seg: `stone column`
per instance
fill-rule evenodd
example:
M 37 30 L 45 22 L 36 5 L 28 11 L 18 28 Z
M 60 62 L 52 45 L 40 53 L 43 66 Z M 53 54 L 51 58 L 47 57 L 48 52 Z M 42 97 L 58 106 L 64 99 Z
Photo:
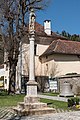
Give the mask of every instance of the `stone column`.
M 27 96 L 32 96 L 37 97 L 37 83 L 35 81 L 35 61 L 34 48 L 35 34 L 35 24 L 34 26 L 35 22 L 35 14 L 32 8 L 30 11 L 29 25 L 29 34 L 30 48 L 30 59 L 29 63 L 30 61 L 29 74 L 29 82 L 27 84 Z
M 30 67 L 29 76 L 29 80 L 27 84 L 27 94 L 24 98 L 24 102 L 19 102 L 18 107 L 13 109 L 18 113 L 16 114 L 23 115 L 38 115 L 47 114 L 55 112 L 56 111 L 52 108 L 48 108 L 47 105 L 47 103 L 43 103 L 39 102 L 40 100 L 37 96 L 37 82 L 35 82 L 35 62 L 34 49 L 35 33 L 34 27 L 35 21 L 35 15 L 33 10 L 31 8 L 30 15 L 30 19 L 29 28 L 29 32 L 30 48 Z

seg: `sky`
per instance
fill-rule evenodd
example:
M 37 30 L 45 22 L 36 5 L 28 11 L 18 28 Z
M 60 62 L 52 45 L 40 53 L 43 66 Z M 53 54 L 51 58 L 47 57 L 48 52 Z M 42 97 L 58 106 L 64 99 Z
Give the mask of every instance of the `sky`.
M 72 34 L 80 34 L 80 0 L 51 0 L 51 2 L 45 10 L 37 12 L 36 15 L 36 21 L 41 24 L 43 25 L 44 20 L 51 20 L 52 30 L 52 31 L 56 32 L 58 31 L 60 33 L 64 30 L 69 33 Z

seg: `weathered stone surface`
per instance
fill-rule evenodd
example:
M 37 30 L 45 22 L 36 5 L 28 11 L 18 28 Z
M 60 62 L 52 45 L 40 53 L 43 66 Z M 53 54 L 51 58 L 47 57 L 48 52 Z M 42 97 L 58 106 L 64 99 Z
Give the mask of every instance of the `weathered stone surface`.
M 37 84 L 38 86 L 37 82 L 36 82 L 33 80 L 29 80 L 29 82 L 27 82 L 27 95 L 32 96 L 37 96 Z
M 47 103 L 38 102 L 36 103 L 27 103 L 22 102 L 18 103 L 18 108 L 23 109 L 27 109 L 25 108 L 32 109 L 36 109 L 40 108 L 47 107 Z
M 16 111 L 18 115 L 24 116 L 33 115 L 38 115 L 47 114 L 56 113 L 56 110 L 52 108 L 46 107 L 41 107 L 43 108 L 31 109 L 26 109 L 28 108 L 21 110 L 17 108 L 15 108 L 15 112 Z
M 24 102 L 27 103 L 36 103 L 41 99 L 39 97 L 31 96 L 25 96 L 24 98 Z
M 55 113 L 55 109 L 54 108 L 50 108 L 46 106 L 48 105 L 45 103 L 43 103 L 39 102 L 39 98 L 37 97 L 32 97 L 26 96 L 24 102 L 19 102 L 17 108 L 13 108 L 15 112 L 19 115 L 39 115 L 44 114 Z

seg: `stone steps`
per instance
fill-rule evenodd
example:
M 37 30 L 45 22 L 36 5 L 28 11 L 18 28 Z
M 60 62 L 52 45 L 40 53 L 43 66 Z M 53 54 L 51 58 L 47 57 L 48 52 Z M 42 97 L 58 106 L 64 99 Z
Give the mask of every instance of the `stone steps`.
M 53 108 L 48 107 L 47 104 L 48 103 L 45 103 L 39 102 L 39 98 L 35 96 L 27 96 L 24 98 L 24 102 L 19 102 L 17 107 L 15 108 L 14 109 L 14 110 L 17 114 L 22 116 L 23 115 L 40 115 L 44 114 L 55 113 L 55 109 Z
M 47 107 L 42 108 L 44 109 L 40 108 L 42 109 L 32 109 L 31 111 L 31 115 L 39 115 L 40 113 L 40 115 L 44 114 L 55 113 L 55 109 Z
M 44 114 L 55 113 L 55 109 L 54 108 L 46 107 L 42 107 L 42 106 L 38 108 L 39 107 L 35 108 L 37 107 L 33 107 L 33 104 L 30 109 L 26 108 L 22 109 L 18 107 L 14 108 L 13 108 L 16 114 L 23 116 L 30 115 L 40 115 Z M 40 105 L 39 104 L 39 106 L 40 106 Z
M 30 108 L 31 106 L 32 109 L 39 108 L 47 107 L 47 103 L 38 102 L 36 103 L 29 103 L 25 104 L 24 102 L 19 102 L 18 104 L 18 108 L 24 108 L 22 109 L 26 108 Z

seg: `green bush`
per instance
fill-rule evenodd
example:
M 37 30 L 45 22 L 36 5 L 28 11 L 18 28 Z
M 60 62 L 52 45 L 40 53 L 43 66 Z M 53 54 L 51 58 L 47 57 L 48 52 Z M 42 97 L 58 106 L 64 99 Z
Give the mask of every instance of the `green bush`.
M 72 105 L 71 101 L 72 100 L 68 99 L 68 107 L 71 107 Z
M 71 100 L 72 106 L 76 105 L 75 104 L 75 99 L 73 97 Z
M 68 99 L 68 107 L 71 107 L 75 105 L 79 105 L 79 98 L 70 98 L 72 99 Z
M 79 98 L 76 98 L 76 105 L 79 105 Z

